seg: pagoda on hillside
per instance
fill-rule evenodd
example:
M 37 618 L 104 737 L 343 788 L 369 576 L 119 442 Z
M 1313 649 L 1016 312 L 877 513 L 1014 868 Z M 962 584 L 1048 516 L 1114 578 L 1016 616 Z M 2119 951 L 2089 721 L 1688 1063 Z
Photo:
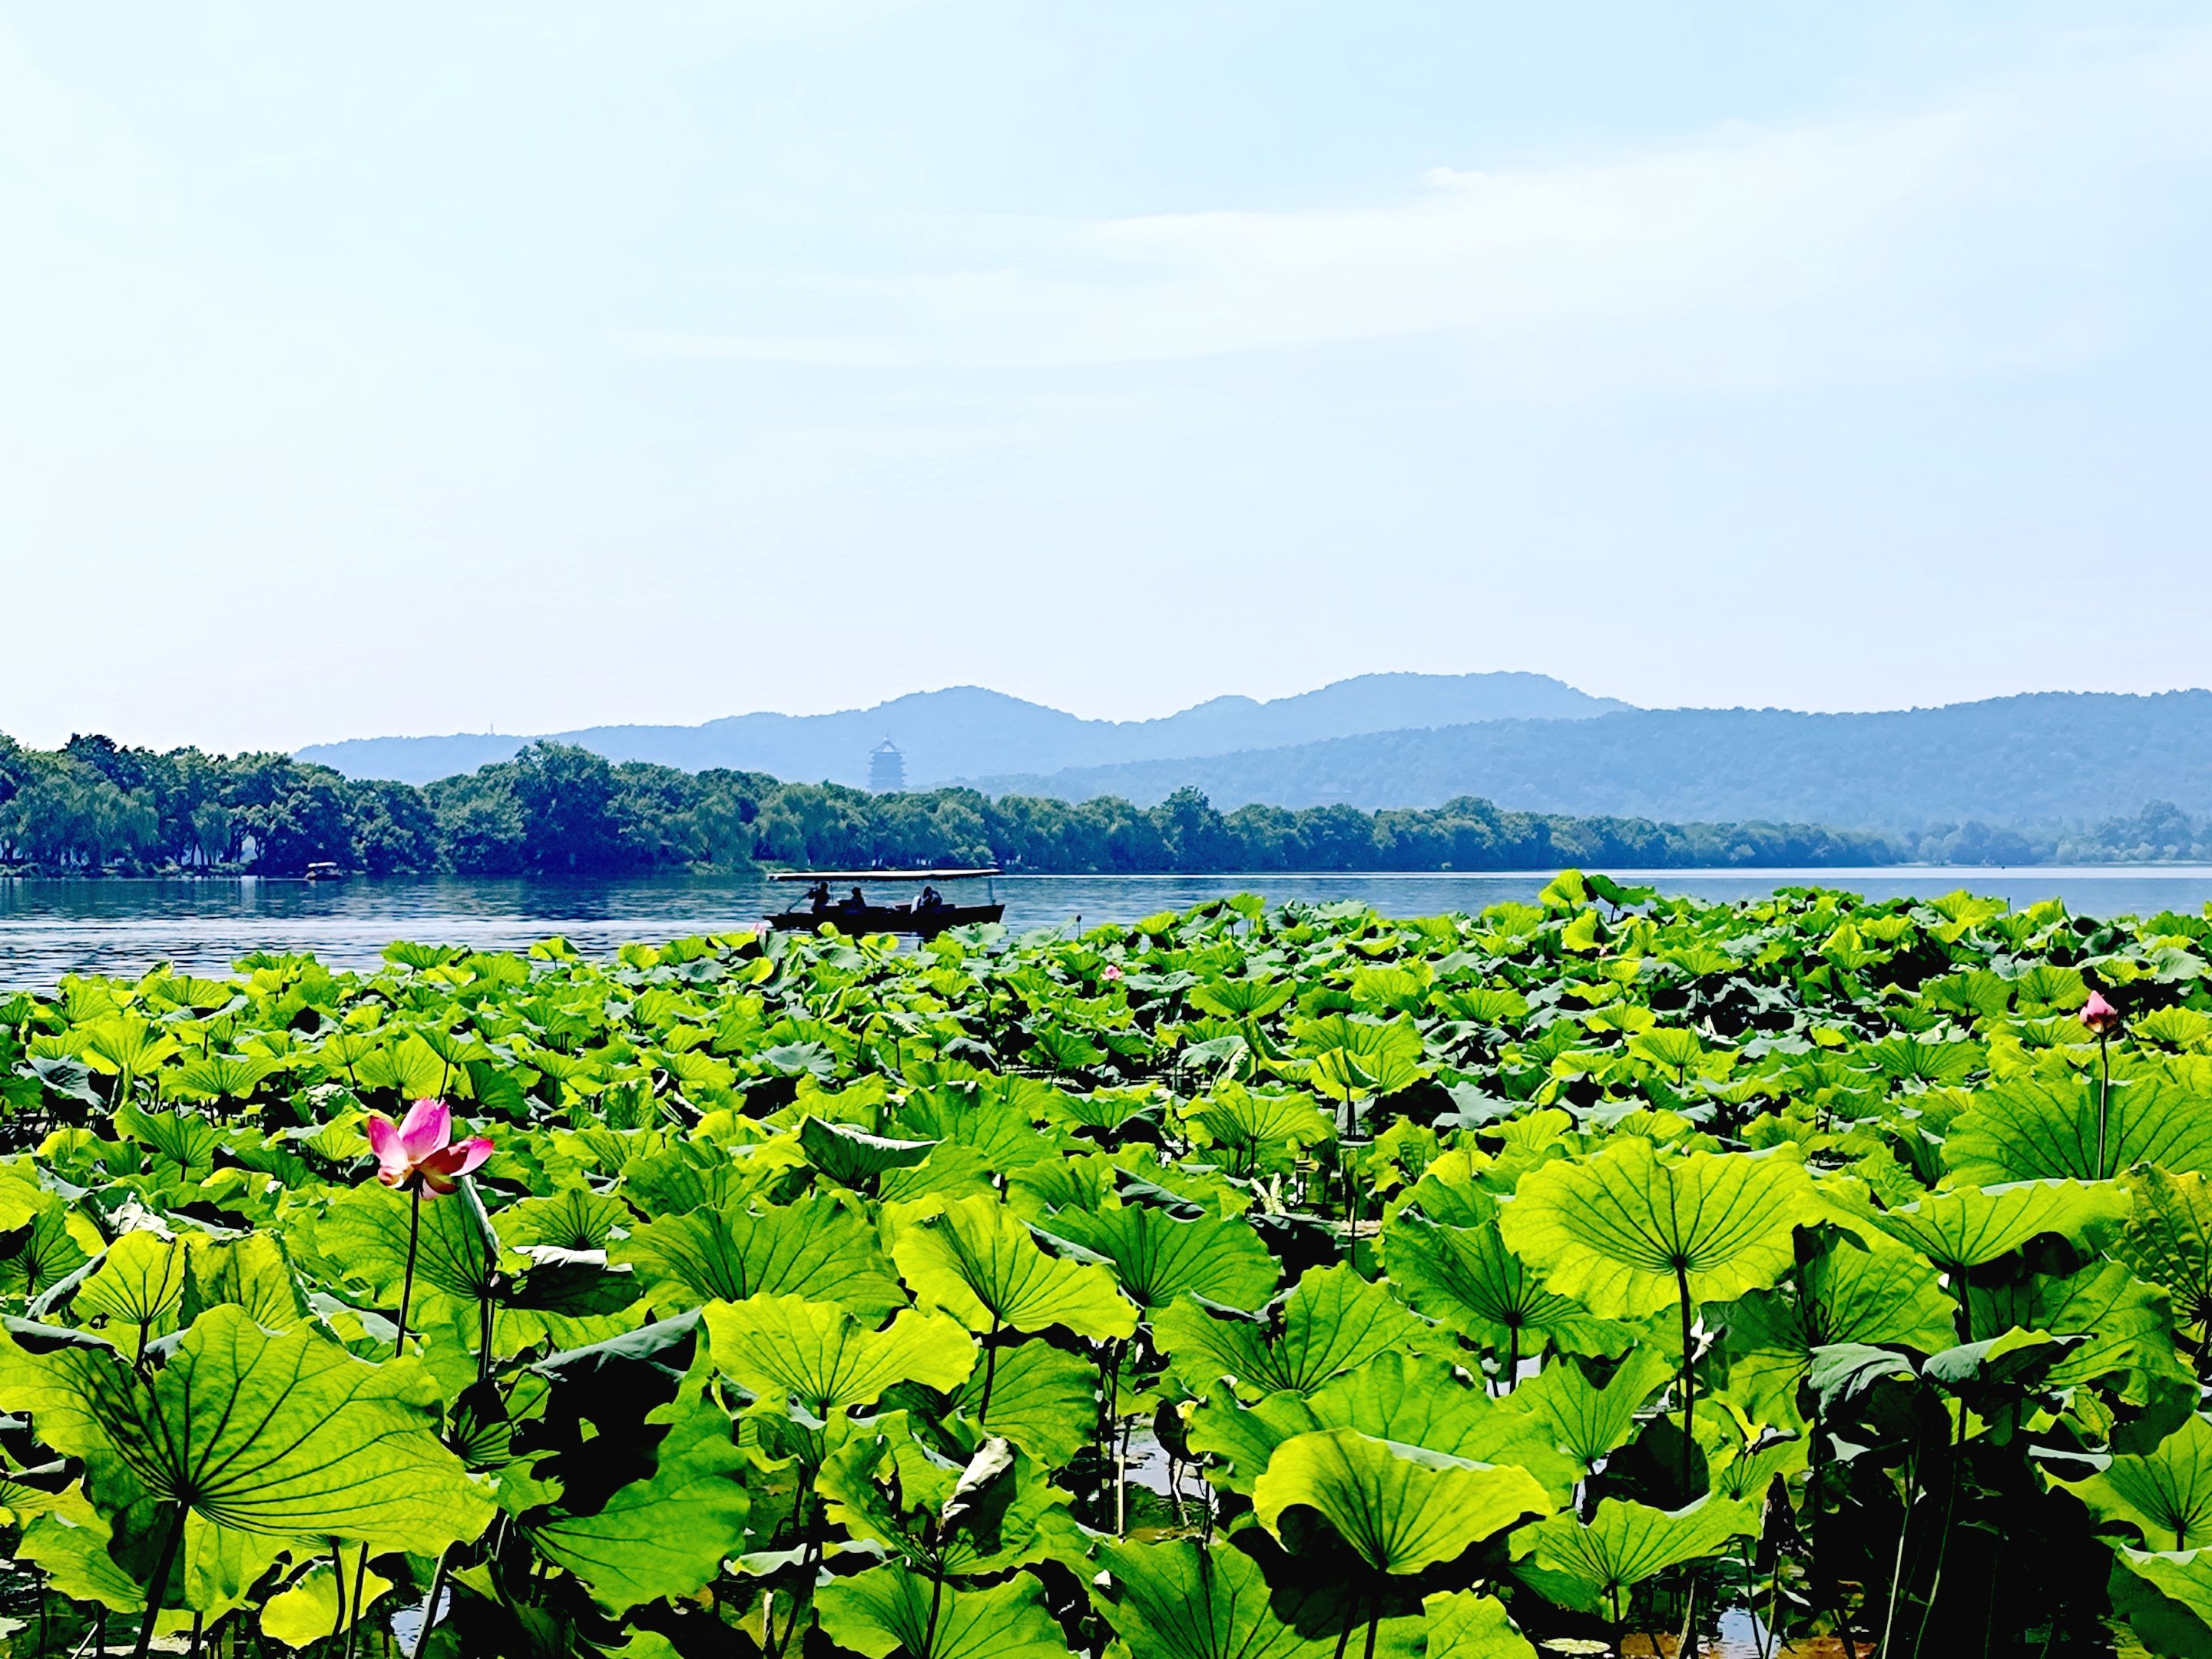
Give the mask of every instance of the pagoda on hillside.
M 902 793 L 905 788 L 905 769 L 902 751 L 887 738 L 870 752 L 869 789 L 875 793 Z

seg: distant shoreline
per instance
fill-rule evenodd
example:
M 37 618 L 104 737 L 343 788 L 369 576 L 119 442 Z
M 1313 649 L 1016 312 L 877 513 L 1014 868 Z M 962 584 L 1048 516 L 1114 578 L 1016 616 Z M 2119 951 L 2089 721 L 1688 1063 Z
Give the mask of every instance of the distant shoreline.
M 1912 861 L 1861 866 L 1751 865 L 1687 865 L 1639 867 L 1591 865 L 1616 879 L 1645 884 L 1683 878 L 1800 877 L 1819 884 L 1847 878 L 1886 878 L 1913 873 L 1954 873 L 1962 877 L 2063 876 L 2092 879 L 2161 872 L 2212 879 L 2212 862 L 2166 860 L 2136 861 L 1963 864 Z M 1564 866 L 1550 864 L 1461 869 L 1255 869 L 1211 871 L 1089 871 L 1005 870 L 995 878 L 1000 881 L 1212 883 L 1261 884 L 1272 881 L 1404 882 L 1517 878 L 1553 874 Z M 749 869 L 714 866 L 623 872 L 484 874 L 457 872 L 355 872 L 345 877 L 346 883 L 393 884 L 513 883 L 582 885 L 759 880 L 789 866 L 762 864 Z M 264 874 L 250 871 L 63 872 L 0 868 L 0 882 L 123 884 L 253 883 L 291 886 L 343 885 L 291 874 Z

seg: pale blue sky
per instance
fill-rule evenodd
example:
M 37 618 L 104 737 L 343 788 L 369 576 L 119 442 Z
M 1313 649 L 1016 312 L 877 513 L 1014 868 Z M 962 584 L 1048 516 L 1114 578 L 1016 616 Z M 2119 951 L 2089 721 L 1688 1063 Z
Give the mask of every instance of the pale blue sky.
M 0 727 L 38 743 L 94 728 L 142 742 L 281 746 L 371 732 L 513 730 L 852 706 L 920 687 L 975 681 L 1098 716 L 1154 715 L 1225 690 L 1276 696 L 1369 669 L 1534 668 L 1632 702 L 1876 708 L 2054 687 L 2151 690 L 2211 680 L 2212 10 L 2204 5 L 991 3 L 988 0 L 331 8 L 170 3 L 0 9 Z

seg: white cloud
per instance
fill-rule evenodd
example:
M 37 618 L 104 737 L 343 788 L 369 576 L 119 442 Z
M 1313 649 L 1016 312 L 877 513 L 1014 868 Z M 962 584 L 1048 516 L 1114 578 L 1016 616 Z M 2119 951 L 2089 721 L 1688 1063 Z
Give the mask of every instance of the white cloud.
M 1507 389 L 1780 379 L 1871 372 L 1932 377 L 1968 368 L 2068 361 L 2104 349 L 2118 324 L 2100 256 L 2165 217 L 2159 178 L 2173 163 L 2197 167 L 2212 145 L 2205 50 L 2186 50 L 2034 72 L 1916 113 L 1773 129 L 1733 128 L 1639 154 L 1433 172 L 1395 201 L 1291 212 L 1215 211 L 1028 226 L 1012 252 L 1004 222 L 975 228 L 983 255 L 934 274 L 814 283 L 810 295 L 752 289 L 752 308 L 775 322 L 746 333 L 639 336 L 631 343 L 646 353 L 834 364 L 1043 368 L 1167 361 L 1427 336 L 1449 337 L 1478 375 Z

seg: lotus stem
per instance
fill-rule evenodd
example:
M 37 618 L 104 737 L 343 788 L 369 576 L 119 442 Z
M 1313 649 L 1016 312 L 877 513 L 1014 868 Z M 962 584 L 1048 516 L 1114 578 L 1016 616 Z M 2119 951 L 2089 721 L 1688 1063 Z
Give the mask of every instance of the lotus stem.
M 1000 1316 L 994 1314 L 991 1330 L 985 1340 L 986 1363 L 986 1376 L 977 1413 L 978 1426 L 984 1425 L 987 1419 L 995 1379 L 996 1340 L 1001 1326 Z
M 445 1586 L 451 1549 L 450 1544 L 438 1557 L 429 1589 L 423 1603 L 417 1634 L 410 1659 L 421 1659 L 427 1650 L 429 1634 L 435 1619 L 439 1601 Z
M 942 1554 L 936 1547 L 935 1527 L 930 1528 L 933 1568 L 930 1606 L 923 1652 L 915 1659 L 935 1659 L 935 1637 L 938 1627 L 945 1570 Z
M 2101 1180 L 2108 1178 L 2111 1173 L 2106 1167 L 2109 1092 L 2109 1036 L 2100 1031 L 2099 1037 L 2100 1060 L 2100 1085 L 2097 1123 L 2096 1152 L 2097 1161 L 2094 1179 Z
M 1891 1640 L 1903 1572 L 1906 1540 L 1910 1531 L 1912 1508 L 1917 1494 L 1917 1460 L 1908 1462 L 1905 1503 L 1894 1559 L 1881 1643 L 1877 1652 L 1885 1656 L 1893 1653 Z
M 1938 1536 L 1936 1562 L 1928 1598 L 1911 1650 L 1916 1659 L 1920 1653 L 1940 1589 L 1960 1473 L 1959 1466 L 1962 1454 L 1966 1413 L 1962 1401 L 1947 1460 L 1947 1487 L 1943 1517 Z
M 1687 1281 L 1686 1263 L 1678 1259 L 1674 1265 L 1680 1304 L 1682 1352 L 1681 1370 L 1684 1443 L 1680 1460 L 1680 1480 L 1684 1504 L 1691 1501 L 1694 1450 L 1693 1429 L 1694 1377 L 1693 1306 Z
M 160 1548 L 147 1595 L 147 1604 L 134 1650 L 134 1659 L 147 1659 L 161 1607 L 163 1595 L 180 1546 L 187 1513 L 186 1505 L 177 1504 L 174 1516 Z
M 1126 1535 L 1127 1464 L 1129 1441 L 1133 1419 L 1121 1417 L 1119 1423 L 1120 1430 L 1116 1458 L 1116 1537 Z
M 403 1280 L 403 1290 L 398 1310 L 395 1358 L 404 1354 L 407 1332 L 407 1320 L 411 1295 L 411 1287 L 417 1255 L 422 1183 L 419 1176 L 412 1183 L 408 1250 Z
M 356 1649 L 362 1613 L 369 1545 L 365 1540 L 361 1546 L 353 1588 L 350 1614 L 346 1629 L 345 1652 L 346 1659 L 351 1659 Z
M 335 1620 L 331 1639 L 335 1642 L 348 1635 L 346 1579 L 342 1542 L 332 1540 L 332 1565 L 335 1589 Z

